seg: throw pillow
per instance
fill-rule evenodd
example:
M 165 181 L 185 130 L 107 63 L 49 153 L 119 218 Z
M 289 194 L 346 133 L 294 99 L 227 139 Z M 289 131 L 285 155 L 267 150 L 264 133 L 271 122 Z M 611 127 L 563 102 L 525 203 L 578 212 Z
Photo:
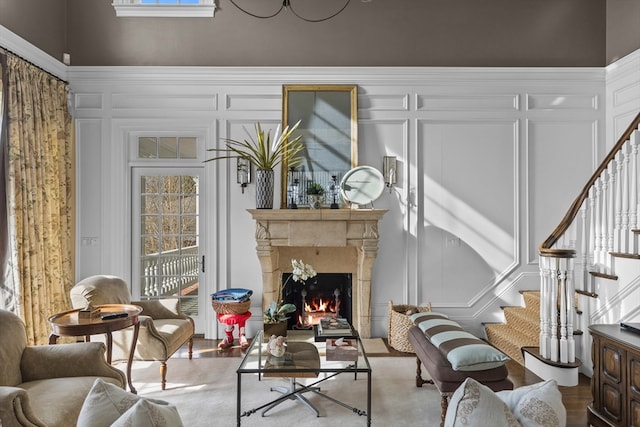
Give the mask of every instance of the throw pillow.
M 513 390 L 508 390 L 497 392 L 496 395 L 505 402 L 515 416 L 523 427 L 566 427 L 566 410 L 562 402 L 562 396 L 558 388 L 556 380 L 550 379 L 550 380 L 527 386 L 523 386 Z
M 137 402 L 130 408 L 110 426 L 115 427 L 182 427 L 183 425 L 175 405 L 159 405 L 143 398 Z
M 505 354 L 468 332 L 460 330 L 448 331 L 439 333 L 431 337 L 432 344 L 438 348 L 445 356 L 454 370 L 463 371 L 472 371 L 493 369 L 502 365 L 510 359 Z
M 108 383 L 97 377 L 83 404 L 77 422 L 77 427 L 108 427 L 119 418 L 130 408 L 137 402 L 143 398 L 128 392 L 113 384 Z M 151 399 L 155 404 L 168 405 L 168 403 L 160 400 Z
M 505 403 L 488 387 L 471 378 L 467 378 L 456 390 L 450 399 L 446 414 L 444 425 L 446 427 L 485 427 L 489 426 L 494 427 L 519 427 L 520 425 Z

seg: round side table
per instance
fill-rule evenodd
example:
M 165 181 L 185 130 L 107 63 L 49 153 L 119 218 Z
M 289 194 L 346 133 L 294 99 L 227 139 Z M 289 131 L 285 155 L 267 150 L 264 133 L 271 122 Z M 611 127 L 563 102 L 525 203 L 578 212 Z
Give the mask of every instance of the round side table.
M 55 314 L 48 318 L 52 331 L 49 337 L 49 344 L 56 344 L 58 336 L 84 336 L 86 341 L 90 341 L 90 336 L 98 334 L 106 334 L 107 338 L 107 362 L 111 364 L 112 352 L 112 332 L 124 329 L 134 325 L 134 333 L 129 354 L 126 373 L 129 387 L 132 393 L 138 393 L 132 385 L 131 374 L 131 367 L 139 330 L 138 316 L 142 312 L 142 308 L 136 305 L 122 304 L 108 304 L 95 307 L 100 309 L 99 315 L 92 317 L 80 317 L 79 313 L 82 309 L 77 309 Z M 107 318 L 102 317 L 111 314 L 121 314 L 121 317 Z

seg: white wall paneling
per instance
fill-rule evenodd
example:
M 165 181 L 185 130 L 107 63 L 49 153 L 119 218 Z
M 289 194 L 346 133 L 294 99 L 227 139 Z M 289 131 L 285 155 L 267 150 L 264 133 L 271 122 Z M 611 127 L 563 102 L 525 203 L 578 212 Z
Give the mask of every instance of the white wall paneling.
M 397 155 L 399 169 L 398 184 L 374 203 L 376 207 L 390 210 L 381 221 L 379 254 L 374 269 L 372 300 L 372 336 L 387 336 L 387 302 L 420 304 L 429 301 L 440 311 L 446 312 L 480 334 L 482 321 L 500 321 L 500 306 L 520 303 L 518 290 L 535 288 L 538 284 L 537 265 L 531 255 L 543 234 L 549 233 L 587 178 L 573 178 L 574 171 L 593 170 L 595 148 L 603 143 L 599 130 L 606 115 L 596 100 L 605 96 L 602 69 L 339 68 L 298 68 L 116 67 L 70 67 L 68 74 L 75 102 L 79 146 L 78 181 L 102 195 L 78 199 L 81 236 L 99 228 L 99 247 L 80 255 L 78 278 L 101 271 L 130 275 L 130 254 L 126 252 L 129 211 L 126 144 L 128 136 L 141 130 L 197 130 L 206 136 L 207 148 L 223 147 L 222 137 L 245 138 L 243 127 L 252 128 L 256 121 L 273 130 L 280 121 L 282 83 L 346 83 L 359 85 L 359 163 L 381 168 L 383 155 Z M 261 326 L 261 272 L 255 252 L 254 224 L 246 209 L 255 207 L 253 182 L 242 194 L 235 180 L 234 161 L 203 162 L 208 184 L 208 279 L 202 291 L 206 296 L 219 288 L 240 286 L 255 290 L 248 329 L 251 335 Z M 540 188 L 548 172 L 560 181 L 551 192 Z M 205 332 L 209 338 L 218 333 L 211 310 L 210 324 Z
M 527 240 L 528 244 L 527 261 L 531 264 L 538 264 L 538 247 L 551 233 L 558 224 L 569 207 L 597 166 L 596 147 L 599 141 L 597 121 L 551 120 L 534 119 L 526 121 L 527 173 L 526 177 L 528 221 L 527 226 Z

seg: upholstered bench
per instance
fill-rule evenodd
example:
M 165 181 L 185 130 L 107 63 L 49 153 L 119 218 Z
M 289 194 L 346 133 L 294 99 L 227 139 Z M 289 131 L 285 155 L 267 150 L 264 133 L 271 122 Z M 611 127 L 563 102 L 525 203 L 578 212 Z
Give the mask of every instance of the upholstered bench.
M 408 338 L 415 351 L 417 367 L 416 376 L 416 386 L 421 388 L 424 383 L 434 384 L 441 395 L 441 419 L 444 423 L 449 397 L 466 379 L 470 377 L 496 391 L 513 389 L 513 384 L 508 378 L 508 371 L 505 365 L 508 357 L 484 341 L 463 330 L 456 322 L 449 320 L 445 315 L 433 313 L 417 313 L 411 317 L 415 325 L 408 330 Z M 431 378 L 427 380 L 423 380 L 421 365 L 425 367 Z

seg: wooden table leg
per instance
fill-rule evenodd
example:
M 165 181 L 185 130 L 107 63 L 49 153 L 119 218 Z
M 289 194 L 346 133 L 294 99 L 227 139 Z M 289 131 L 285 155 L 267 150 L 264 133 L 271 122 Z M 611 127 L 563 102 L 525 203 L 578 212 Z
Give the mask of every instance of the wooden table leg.
M 107 338 L 107 363 L 110 364 L 112 363 L 112 336 L 111 332 L 107 332 L 106 334 Z
M 134 326 L 134 332 L 131 345 L 127 367 L 127 376 L 129 388 L 132 393 L 137 394 L 137 392 L 132 383 L 131 373 L 132 363 L 135 351 L 135 349 L 138 337 L 139 329 L 140 325 L 137 321 Z

